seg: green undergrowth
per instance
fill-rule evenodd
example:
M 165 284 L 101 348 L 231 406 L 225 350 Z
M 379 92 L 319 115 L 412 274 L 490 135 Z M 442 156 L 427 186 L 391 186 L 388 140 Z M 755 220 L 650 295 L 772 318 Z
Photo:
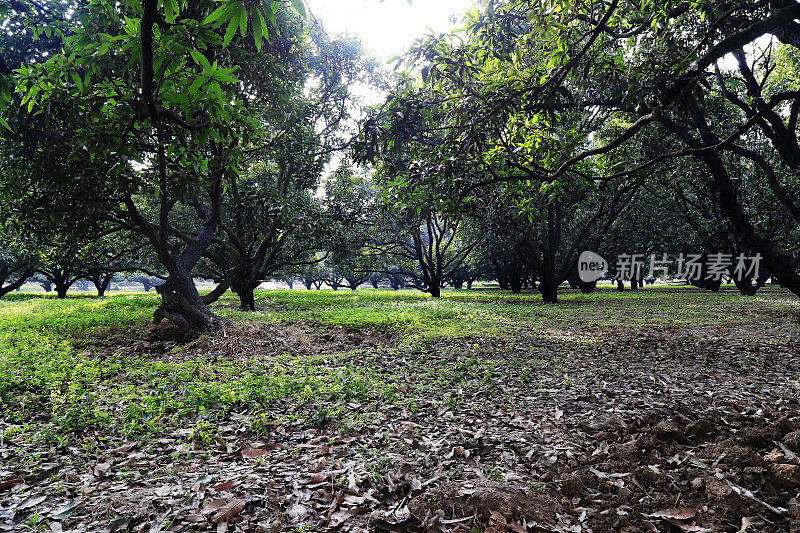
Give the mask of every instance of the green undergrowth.
M 386 334 L 387 344 L 379 347 L 343 346 L 336 353 L 314 354 L 283 353 L 272 357 L 214 361 L 191 351 L 191 345 L 172 348 L 184 357 L 176 358 L 141 355 L 124 343 L 110 352 L 83 346 L 80 341 L 90 335 L 101 335 L 109 328 L 119 331 L 146 323 L 158 303 L 157 297 L 143 294 L 123 294 L 100 299 L 82 297 L 62 299 L 16 294 L 0 303 L 0 437 L 20 436 L 59 445 L 90 429 L 125 438 L 177 434 L 209 443 L 216 427 L 235 419 L 257 434 L 276 421 L 306 425 L 340 423 L 343 430 L 389 404 L 415 409 L 414 390 L 434 394 L 443 405 L 456 401 L 452 391 L 510 380 L 526 383 L 536 372 L 559 371 L 560 355 L 530 351 L 538 339 L 577 344 L 599 342 L 596 333 L 617 328 L 730 327 L 768 317 L 799 330 L 796 319 L 790 324 L 789 314 L 798 312 L 798 300 L 785 293 L 767 293 L 756 298 L 744 298 L 732 293 L 713 294 L 696 291 L 662 291 L 647 289 L 635 293 L 600 290 L 593 295 L 563 294 L 560 305 L 544 305 L 536 293 L 516 295 L 497 291 L 447 291 L 439 301 L 415 291 L 258 291 L 256 313 L 238 312 L 236 296 L 226 296 L 214 309 L 235 322 L 305 323 L 317 328 L 340 327 L 347 331 L 377 330 Z M 133 342 L 143 329 L 129 329 Z M 504 340 L 502 347 L 493 348 L 492 339 Z

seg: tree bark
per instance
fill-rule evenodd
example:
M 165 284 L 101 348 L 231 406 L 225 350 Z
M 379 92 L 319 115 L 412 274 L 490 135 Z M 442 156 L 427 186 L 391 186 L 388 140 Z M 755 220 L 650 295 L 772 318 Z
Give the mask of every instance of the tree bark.
M 162 304 L 154 313 L 154 324 L 160 324 L 165 318 L 181 328 L 202 331 L 215 330 L 230 324 L 227 320 L 218 316 L 209 309 L 199 294 L 189 271 L 176 261 L 172 263 L 167 280 L 155 289 L 162 296 Z
M 558 303 L 558 289 L 559 281 L 556 280 L 555 265 L 552 260 L 548 260 L 549 256 L 545 254 L 545 261 L 542 262 L 541 268 L 539 274 L 539 291 L 542 295 L 544 303 Z
M 236 290 L 238 296 L 240 300 L 240 309 L 243 311 L 255 311 L 255 304 L 254 287 L 250 284 L 243 287 L 238 287 Z
M 431 280 L 431 283 L 429 284 L 428 291 L 433 298 L 441 298 L 441 283 L 437 280 Z
M 544 303 L 549 303 L 554 304 L 558 303 L 558 286 L 554 280 L 548 279 L 541 277 L 539 284 L 539 290 L 542 295 Z
M 113 277 L 113 273 L 109 273 L 103 276 L 98 276 L 97 279 L 93 279 L 92 281 L 95 285 L 99 297 L 103 297 L 105 293 L 108 288 Z
M 592 294 L 595 290 L 597 285 L 597 281 L 589 282 L 585 282 L 579 279 L 578 284 L 579 291 L 584 294 Z
M 232 274 L 232 279 L 230 286 L 232 290 L 240 299 L 240 311 L 255 311 L 255 301 L 254 290 L 261 284 L 256 280 L 252 279 L 251 269 L 245 265 L 240 267 L 237 271 Z

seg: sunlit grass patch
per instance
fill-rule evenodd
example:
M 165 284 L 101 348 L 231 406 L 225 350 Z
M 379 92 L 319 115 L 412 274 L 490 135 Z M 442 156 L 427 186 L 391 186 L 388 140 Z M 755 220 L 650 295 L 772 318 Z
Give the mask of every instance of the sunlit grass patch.
M 425 397 L 442 406 L 458 404 L 464 395 L 492 393 L 507 402 L 521 401 L 510 390 L 549 379 L 548 391 L 572 386 L 576 378 L 569 372 L 572 354 L 601 350 L 621 334 L 620 355 L 609 359 L 615 364 L 595 371 L 595 378 L 611 379 L 636 365 L 638 355 L 655 351 L 662 340 L 686 331 L 701 331 L 710 348 L 729 341 L 718 332 L 738 332 L 745 343 L 751 327 L 767 333 L 754 342 L 769 342 L 768 328 L 800 332 L 798 300 L 785 293 L 766 293 L 754 298 L 687 290 L 666 292 L 651 289 L 621 293 L 606 289 L 587 295 L 565 291 L 558 305 L 545 305 L 535 292 L 518 295 L 493 290 L 445 292 L 440 300 L 416 291 L 257 291 L 257 313 L 238 312 L 236 296 L 228 294 L 213 309 L 243 326 L 216 335 L 234 335 L 258 349 L 256 333 L 266 339 L 283 328 L 296 328 L 295 336 L 310 335 L 307 351 L 296 351 L 291 344 L 257 358 L 245 350 L 235 357 L 210 357 L 204 343 L 176 345 L 162 354 L 144 354 L 129 348 L 125 335 L 141 337 L 158 301 L 156 295 L 128 294 L 101 298 L 17 298 L 0 301 L 0 430 L 55 441 L 92 429 L 128 437 L 171 434 L 177 431 L 203 439 L 218 425 L 238 419 L 249 431 L 262 431 L 274 420 L 300 425 L 341 424 L 342 428 L 359 426 L 391 405 L 410 410 L 420 409 Z M 120 337 L 118 349 L 86 348 L 81 339 L 107 336 L 111 330 Z M 708 365 L 689 353 L 674 364 Z M 366 347 L 354 343 L 366 337 L 379 339 Z M 326 335 L 334 335 L 325 346 L 313 346 Z M 534 400 L 539 393 L 532 389 L 523 396 Z M 380 332 L 373 338 L 363 332 Z

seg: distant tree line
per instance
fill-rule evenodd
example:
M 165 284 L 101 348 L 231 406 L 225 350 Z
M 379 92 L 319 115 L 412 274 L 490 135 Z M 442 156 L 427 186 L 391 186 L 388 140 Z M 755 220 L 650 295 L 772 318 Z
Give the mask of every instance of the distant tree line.
M 18 0 L 0 5 L 4 25 L 0 46 L 0 297 L 32 280 L 64 297 L 75 284 L 92 283 L 100 296 L 118 279 L 136 280 L 161 298 L 153 319 L 196 330 L 219 329 L 228 323 L 209 306 L 231 289 L 245 311 L 256 309 L 255 290 L 264 280 L 284 280 L 310 288 L 412 287 L 439 298 L 442 287 L 473 288 L 476 281 L 492 281 L 513 292 L 536 288 L 545 302 L 555 303 L 564 284 L 589 295 L 597 286 L 577 276 L 578 257 L 587 249 L 610 259 L 609 279 L 619 273 L 614 257 L 693 253 L 706 260 L 721 252 L 762 258 L 761 269 L 736 278 L 733 265 L 724 272 L 744 295 L 754 295 L 771 277 L 800 296 L 800 145 L 798 139 L 800 96 L 800 4 L 793 0 L 748 3 L 726 0 L 700 3 L 582 2 L 485 2 L 465 16 L 461 30 L 420 39 L 390 74 L 382 71 L 353 38 L 331 38 L 306 13 L 302 2 L 191 1 Z M 382 105 L 363 108 L 353 90 L 355 85 L 375 87 L 389 94 Z M 723 280 L 703 270 L 693 284 L 718 291 Z M 650 282 L 646 266 L 627 278 L 631 290 Z M 201 295 L 194 279 L 212 280 L 216 288 Z M 682 276 L 669 267 L 660 278 Z

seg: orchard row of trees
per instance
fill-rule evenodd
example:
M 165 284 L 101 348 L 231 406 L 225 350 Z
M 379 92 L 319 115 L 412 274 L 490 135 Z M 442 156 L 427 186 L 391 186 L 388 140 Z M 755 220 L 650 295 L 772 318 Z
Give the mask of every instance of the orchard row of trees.
M 620 254 L 728 253 L 762 257 L 762 270 L 736 282 L 743 293 L 752 295 L 770 274 L 799 296 L 800 150 L 797 139 L 800 97 L 800 4 L 795 0 L 736 1 L 568 0 L 489 0 L 465 15 L 461 30 L 419 39 L 390 75 L 381 70 L 353 39 L 329 37 L 308 15 L 300 0 L 16 0 L 0 5 L 3 32 L 0 36 L 0 207 L 7 260 L 9 288 L 37 261 L 62 257 L 103 271 L 137 271 L 161 277 L 161 304 L 154 317 L 191 329 L 214 329 L 226 323 L 208 307 L 230 288 L 239 295 L 243 308 L 254 308 L 253 290 L 262 280 L 298 275 L 309 287 L 318 282 L 355 287 L 380 273 L 393 285 L 413 285 L 438 297 L 442 284 L 465 285 L 486 275 L 515 290 L 534 280 L 545 301 L 556 303 L 562 282 L 591 292 L 575 275 L 579 253 L 591 249 L 610 259 Z M 389 94 L 383 106 L 365 107 L 356 95 L 365 85 Z M 201 296 L 192 280 L 199 277 L 218 282 L 215 290 Z

